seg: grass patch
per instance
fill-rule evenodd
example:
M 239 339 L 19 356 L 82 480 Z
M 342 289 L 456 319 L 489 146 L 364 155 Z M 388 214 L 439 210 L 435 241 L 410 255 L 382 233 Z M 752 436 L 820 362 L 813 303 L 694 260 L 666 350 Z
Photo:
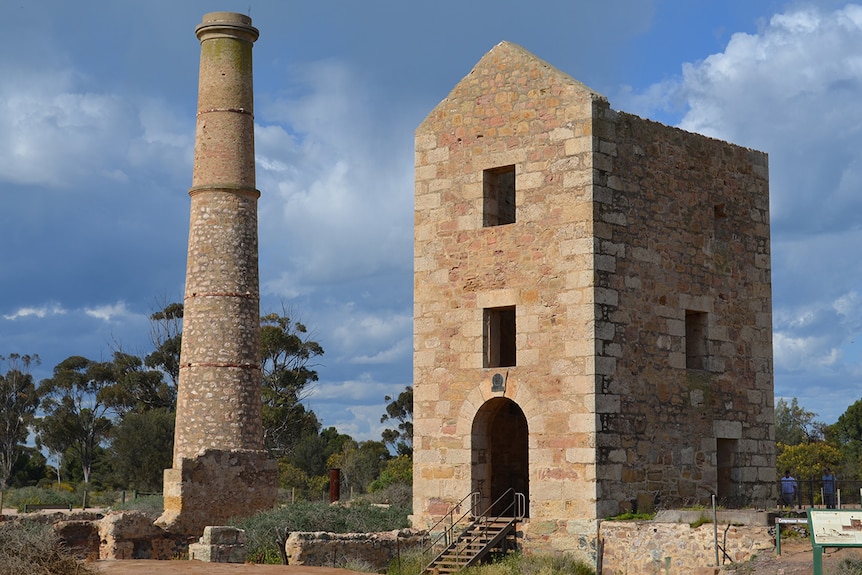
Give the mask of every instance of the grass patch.
M 834 575 L 862 575 L 862 559 L 846 558 L 839 563 L 834 571 Z
M 396 530 L 409 527 L 408 515 L 411 511 L 409 506 L 380 507 L 366 503 L 353 502 L 349 505 L 334 505 L 324 502 L 298 502 L 259 513 L 250 517 L 229 521 L 231 525 L 245 530 L 247 539 L 248 561 L 255 563 L 268 563 L 281 564 L 280 546 L 290 532 L 311 532 L 320 531 L 336 533 L 365 533 Z
M 548 555 L 544 554 L 524 555 L 515 553 L 508 555 L 496 562 L 473 567 L 460 571 L 458 575 L 596 575 L 593 567 L 569 555 Z
M 616 516 L 606 518 L 605 520 L 612 521 L 631 521 L 642 520 L 646 521 L 654 519 L 655 515 L 654 513 L 637 513 L 627 512 Z
M 695 529 L 705 524 L 712 524 L 712 519 L 706 517 L 702 515 L 695 521 L 689 524 L 692 529 Z
M 36 487 L 25 487 L 4 491 L 3 506 L 15 508 L 22 513 L 25 505 L 60 505 L 67 506 L 71 504 L 74 508 L 82 508 L 84 501 L 85 485 L 74 487 L 69 484 L 64 483 L 57 486 L 48 488 Z M 118 498 L 115 491 L 100 491 L 87 489 L 87 507 L 103 507 L 110 506 L 116 502 Z
M 31 522 L 0 522 L 0 573 L 20 575 L 97 575 L 97 572 L 63 551 L 52 526 Z
M 406 550 L 402 550 L 399 556 L 394 561 L 390 563 L 386 572 L 387 575 L 417 575 L 421 573 L 430 559 L 422 553 L 422 548 L 414 547 Z
M 457 575 L 596 575 L 592 566 L 567 554 L 560 555 L 540 554 L 525 555 L 518 553 L 511 553 L 493 562 L 472 567 L 459 571 Z M 424 570 L 425 564 L 420 549 L 413 549 L 401 554 L 400 561 L 396 560 L 388 567 L 387 575 L 419 575 Z

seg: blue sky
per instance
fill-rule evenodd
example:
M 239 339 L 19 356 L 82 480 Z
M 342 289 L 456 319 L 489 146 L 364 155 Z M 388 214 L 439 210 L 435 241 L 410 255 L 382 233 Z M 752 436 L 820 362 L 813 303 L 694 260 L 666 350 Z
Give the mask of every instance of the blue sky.
M 320 379 L 307 401 L 324 422 L 359 439 L 379 439 L 385 394 L 395 395 L 412 382 L 412 270 L 413 130 L 487 51 L 503 39 L 514 42 L 608 97 L 612 107 L 770 153 L 776 397 L 794 397 L 829 424 L 862 395 L 862 271 L 858 254 L 862 241 L 862 13 L 860 4 L 758 0 L 451 1 L 427 3 L 369 0 L 298 2 L 249 0 L 212 2 L 19 0 L 6 3 L 0 25 L 0 353 L 38 353 L 43 364 L 33 371 L 38 380 L 70 354 L 106 360 L 115 348 L 145 355 L 151 348 L 148 315 L 166 302 L 181 300 L 184 281 L 199 47 L 193 31 L 205 12 L 223 10 L 249 13 L 262 34 L 255 46 L 256 144 L 260 215 L 262 312 L 291 309 L 327 350 L 318 367 Z

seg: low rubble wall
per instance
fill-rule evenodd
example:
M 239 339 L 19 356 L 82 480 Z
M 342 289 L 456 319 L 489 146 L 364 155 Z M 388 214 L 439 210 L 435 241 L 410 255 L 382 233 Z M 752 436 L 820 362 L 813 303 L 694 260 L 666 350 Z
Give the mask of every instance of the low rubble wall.
M 421 546 L 423 542 L 423 531 L 405 529 L 387 532 L 373 533 L 355 533 L 341 534 L 321 532 L 299 532 L 291 533 L 286 542 L 285 547 L 289 565 L 322 566 L 332 566 L 342 564 L 348 559 L 366 562 L 376 570 L 384 570 L 400 553 L 410 548 Z

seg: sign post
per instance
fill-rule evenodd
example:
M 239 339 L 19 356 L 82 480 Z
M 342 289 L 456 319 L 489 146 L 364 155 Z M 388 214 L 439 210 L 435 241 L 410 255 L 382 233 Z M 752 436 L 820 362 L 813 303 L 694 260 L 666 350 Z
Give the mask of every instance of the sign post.
M 824 547 L 862 547 L 862 509 L 849 510 L 845 509 L 808 509 L 808 526 L 813 548 L 814 575 L 823 575 L 822 559 Z

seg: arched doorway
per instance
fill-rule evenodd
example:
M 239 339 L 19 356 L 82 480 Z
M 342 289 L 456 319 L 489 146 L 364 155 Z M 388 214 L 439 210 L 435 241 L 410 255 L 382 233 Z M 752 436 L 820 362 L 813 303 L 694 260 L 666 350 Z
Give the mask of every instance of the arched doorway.
M 524 495 L 527 508 L 523 511 L 529 516 L 529 457 L 527 420 L 521 408 L 513 401 L 506 398 L 493 398 L 481 406 L 473 421 L 471 437 L 471 464 L 472 473 L 471 482 L 472 490 L 480 492 L 479 511 L 484 511 L 510 488 Z M 495 508 L 491 513 L 500 513 Z

